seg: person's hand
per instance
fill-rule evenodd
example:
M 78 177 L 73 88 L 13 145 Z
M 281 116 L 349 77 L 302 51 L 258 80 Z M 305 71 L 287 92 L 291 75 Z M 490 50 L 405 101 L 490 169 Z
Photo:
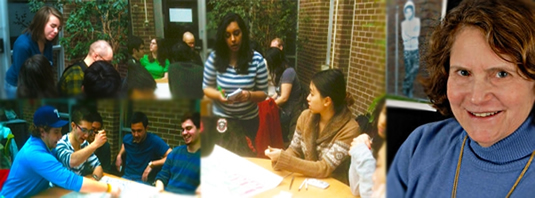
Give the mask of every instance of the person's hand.
M 364 144 L 369 148 L 367 149 L 371 149 L 371 140 L 369 135 L 364 133 L 358 136 L 359 137 L 354 138 L 351 144 L 351 146 L 350 150 L 352 149 L 359 144 Z
M 117 171 L 121 172 L 120 168 L 122 164 L 122 159 L 120 155 L 118 155 L 116 159 L 116 163 L 115 164 Z
M 377 184 L 373 186 L 372 190 L 373 194 L 372 192 L 372 197 L 385 197 L 386 191 L 386 186 L 385 184 L 381 184 L 377 185 Z
M 159 192 L 163 192 L 164 190 L 164 185 L 160 180 L 156 180 L 158 181 L 155 183 L 155 186 L 158 191 Z
M 145 182 L 146 182 L 150 173 L 152 169 L 151 167 L 147 165 L 147 166 L 142 175 L 142 181 Z
M 121 191 L 121 189 L 117 186 L 111 186 L 111 193 L 110 191 L 111 197 L 117 198 L 120 197 Z
M 265 155 L 271 159 L 271 161 L 277 161 L 282 151 L 281 149 L 276 148 L 272 148 L 268 146 L 268 149 L 265 150 Z
M 91 143 L 94 144 L 98 148 L 105 144 L 107 141 L 106 131 L 104 130 L 100 130 L 96 135 L 95 133 L 94 141 Z
M 243 90 L 235 99 L 235 100 L 232 101 L 235 103 L 240 103 L 245 102 L 250 100 L 251 96 L 251 92 L 247 90 Z
M 222 90 L 223 93 L 219 95 L 219 96 L 218 100 L 222 103 L 229 103 L 229 102 L 225 96 L 224 97 L 225 90 Z

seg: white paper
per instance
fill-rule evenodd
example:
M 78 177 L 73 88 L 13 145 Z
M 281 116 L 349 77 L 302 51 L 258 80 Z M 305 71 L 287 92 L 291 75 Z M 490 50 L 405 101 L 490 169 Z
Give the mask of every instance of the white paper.
M 112 178 L 107 176 L 103 176 L 99 182 L 108 183 L 115 187 L 116 185 L 121 189 L 121 193 L 120 197 L 157 197 L 159 193 L 156 187 L 151 186 L 132 181 L 125 180 L 116 178 Z M 111 195 L 107 193 L 86 193 L 72 192 L 68 194 L 61 197 L 64 197 L 62 198 L 79 197 L 88 198 L 107 197 L 111 197 Z
M 155 94 L 158 99 L 171 99 L 172 97 L 170 90 L 169 85 L 168 83 L 157 83 L 157 88 L 156 86 Z
M 213 152 L 209 156 L 201 158 L 201 182 L 201 196 L 206 197 L 251 197 L 267 190 L 275 188 L 282 182 L 283 178 L 257 165 L 252 162 L 233 153 L 217 145 L 215 145 Z
M 184 8 L 170 8 L 169 11 L 170 22 L 192 22 L 192 9 Z

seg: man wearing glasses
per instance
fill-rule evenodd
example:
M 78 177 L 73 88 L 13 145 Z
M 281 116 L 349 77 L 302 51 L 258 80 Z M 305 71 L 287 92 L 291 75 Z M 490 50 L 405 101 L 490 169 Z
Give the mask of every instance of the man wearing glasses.
M 186 145 L 175 147 L 168 156 L 162 169 L 156 177 L 156 187 L 161 191 L 165 190 L 170 192 L 182 194 L 195 194 L 195 192 L 200 183 L 200 146 L 201 146 L 199 134 L 203 131 L 202 125 L 200 122 L 200 113 L 187 113 L 182 117 L 181 134 Z
M 113 51 L 109 43 L 103 40 L 98 40 L 90 45 L 89 52 L 84 60 L 69 66 L 65 69 L 58 83 L 58 89 L 62 97 L 74 97 L 82 93 L 82 84 L 84 77 L 84 71 L 96 61 L 102 61 L 111 62 L 113 59 Z
M 111 170 L 111 157 L 110 146 L 109 142 L 105 142 L 102 146 L 97 149 L 94 153 L 97 157 L 104 171 L 104 172 L 109 173 Z M 98 130 L 99 131 L 103 129 L 103 121 L 101 116 L 97 111 L 93 111 L 95 112 L 92 112 L 90 121 L 92 121 L 92 127 L 93 133 L 90 134 L 86 140 L 87 141 L 91 144 L 95 139 L 96 134 L 98 134 Z
M 94 153 L 96 150 L 107 142 L 106 131 L 101 131 L 95 135 L 94 140 L 90 145 L 86 140 L 90 134 L 94 132 L 92 128 L 92 120 L 90 120 L 91 112 L 85 108 L 81 108 L 74 111 L 71 116 L 72 120 L 71 125 L 72 131 L 64 135 L 58 142 L 54 152 L 58 160 L 67 168 L 77 174 L 83 176 L 88 176 L 98 181 L 103 175 L 103 170 L 97 157 Z

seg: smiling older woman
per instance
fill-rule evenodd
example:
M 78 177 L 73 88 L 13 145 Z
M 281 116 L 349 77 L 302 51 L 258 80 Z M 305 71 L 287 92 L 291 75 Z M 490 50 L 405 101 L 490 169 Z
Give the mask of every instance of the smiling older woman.
M 426 60 L 430 77 L 424 80 L 424 86 L 431 101 L 442 114 L 455 117 L 446 120 L 422 126 L 415 130 L 398 151 L 387 178 L 388 197 L 428 197 L 438 195 L 456 197 L 529 197 L 535 195 L 535 169 L 532 164 L 535 147 L 535 126 L 532 114 L 535 101 L 535 17 L 533 2 L 497 0 L 464 1 L 449 13 L 433 33 Z

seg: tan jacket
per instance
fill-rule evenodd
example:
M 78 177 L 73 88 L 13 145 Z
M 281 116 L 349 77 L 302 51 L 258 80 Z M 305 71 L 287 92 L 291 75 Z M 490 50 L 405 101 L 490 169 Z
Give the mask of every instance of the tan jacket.
M 347 184 L 347 173 L 349 162 L 348 153 L 352 140 L 359 134 L 359 125 L 352 117 L 351 112 L 346 108 L 332 118 L 330 122 L 325 126 L 324 130 L 319 133 L 318 138 L 312 139 L 314 130 L 319 130 L 319 115 L 306 110 L 302 112 L 297 122 L 296 130 L 292 141 L 288 149 L 282 152 L 278 159 L 272 163 L 272 167 L 276 170 L 281 169 L 302 174 L 308 176 L 318 178 L 333 177 Z M 316 145 L 316 152 L 310 151 L 314 141 Z M 338 170 L 339 167 L 346 170 Z

